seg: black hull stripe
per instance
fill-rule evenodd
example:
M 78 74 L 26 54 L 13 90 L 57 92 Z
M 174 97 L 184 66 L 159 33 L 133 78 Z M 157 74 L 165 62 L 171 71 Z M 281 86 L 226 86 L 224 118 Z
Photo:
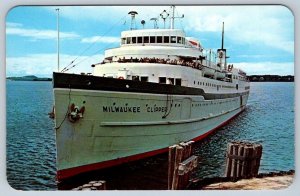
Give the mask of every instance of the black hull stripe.
M 88 75 L 84 75 L 61 73 L 53 72 L 53 88 L 59 88 L 93 90 L 115 91 L 118 92 L 135 92 L 142 93 L 159 94 L 182 95 L 199 95 L 203 96 L 206 100 L 221 99 L 231 98 L 240 96 L 248 94 L 248 92 L 239 93 L 223 94 L 217 94 L 205 93 L 203 89 L 172 85 L 147 82 L 134 81 L 130 80 L 124 80 L 112 78 L 108 78 Z

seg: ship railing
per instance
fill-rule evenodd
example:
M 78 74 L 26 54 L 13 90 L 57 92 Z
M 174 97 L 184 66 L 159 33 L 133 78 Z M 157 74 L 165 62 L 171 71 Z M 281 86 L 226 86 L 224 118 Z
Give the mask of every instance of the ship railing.
M 166 64 L 177 65 L 186 66 L 194 68 L 201 69 L 203 68 L 203 66 L 200 62 L 196 61 L 176 60 L 178 59 L 164 59 L 158 58 L 152 57 L 154 58 L 148 58 L 148 57 L 137 59 L 139 58 L 133 58 L 131 57 L 130 59 L 120 58 L 116 61 L 113 62 L 124 63 L 153 63 Z
M 218 72 L 222 72 L 222 70 L 219 70 L 207 65 L 204 65 L 202 61 L 201 63 L 201 60 L 192 60 L 188 61 L 183 59 L 176 60 L 178 59 L 170 59 L 154 58 L 156 57 L 150 58 L 146 57 L 138 59 L 136 56 L 136 58 L 130 57 L 132 58 L 128 58 L 122 57 L 124 58 L 120 58 L 117 60 L 106 59 L 104 60 L 100 63 L 99 64 L 114 63 L 153 63 L 164 64 L 177 65 L 189 67 L 196 69 L 201 70 L 206 67 L 207 68 L 213 69 Z M 99 65 L 98 64 L 94 64 L 97 65 Z

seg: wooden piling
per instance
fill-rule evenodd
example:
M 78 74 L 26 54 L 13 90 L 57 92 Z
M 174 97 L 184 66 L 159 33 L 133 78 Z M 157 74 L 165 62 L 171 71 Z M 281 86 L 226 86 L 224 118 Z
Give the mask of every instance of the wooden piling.
M 197 156 L 191 156 L 192 152 L 192 147 L 193 141 L 189 141 L 191 142 L 182 142 L 178 145 L 174 145 L 169 147 L 168 169 L 168 189 L 171 190 L 185 189 L 189 183 L 189 181 L 191 174 L 192 170 L 197 167 L 197 165 L 198 161 Z
M 236 158 L 232 158 L 231 174 L 230 177 L 235 178 L 237 177 L 237 160 Z M 233 143 L 232 147 L 233 149 L 233 153 L 231 154 L 235 157 L 238 156 L 238 152 L 239 144 L 237 143 Z
M 231 172 L 232 160 L 229 156 L 233 153 L 233 144 L 231 143 L 230 142 L 227 146 L 227 152 L 226 156 L 227 160 L 226 163 L 227 161 L 226 165 L 225 176 L 227 177 L 231 175 Z
M 255 166 L 254 173 L 256 177 L 258 174 L 260 163 L 261 158 L 262 154 L 262 145 L 257 145 L 256 148 L 256 153 Z
M 178 187 L 178 183 L 179 179 L 178 170 L 179 164 L 182 160 L 183 156 L 183 152 L 184 148 L 181 146 L 177 146 L 176 148 L 176 152 L 174 164 L 173 178 L 172 183 L 172 190 L 176 190 Z
M 169 147 L 168 162 L 168 190 L 171 190 L 172 186 L 172 182 L 173 180 L 175 160 L 176 148 L 179 145 L 174 145 Z
M 236 177 L 239 178 L 243 175 L 240 174 L 242 173 L 242 169 L 244 162 L 244 160 L 240 159 L 238 160 L 237 161 L 237 172 Z M 239 157 L 243 157 L 244 155 L 244 146 L 242 145 L 238 147 L 238 155 Z

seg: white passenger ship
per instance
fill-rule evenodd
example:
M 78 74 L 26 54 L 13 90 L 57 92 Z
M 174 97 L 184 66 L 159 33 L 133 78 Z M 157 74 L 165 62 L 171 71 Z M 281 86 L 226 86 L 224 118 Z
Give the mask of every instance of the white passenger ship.
M 83 74 L 73 74 L 54 72 L 53 79 L 55 111 L 57 157 L 57 179 L 61 180 L 88 171 L 104 168 L 150 156 L 167 151 L 168 146 L 184 141 L 202 139 L 224 124 L 244 110 L 247 102 L 250 88 L 245 72 L 227 63 L 226 49 L 223 48 L 224 32 L 224 23 L 222 34 L 222 47 L 215 52 L 211 50 L 205 50 L 198 40 L 186 36 L 183 30 L 174 29 L 174 13 L 170 18 L 170 29 L 144 29 L 138 30 L 131 26 L 131 30 L 121 32 L 120 47 L 106 50 L 103 62 L 93 65 L 94 69 L 93 75 Z M 133 20 L 136 12 L 129 12 Z

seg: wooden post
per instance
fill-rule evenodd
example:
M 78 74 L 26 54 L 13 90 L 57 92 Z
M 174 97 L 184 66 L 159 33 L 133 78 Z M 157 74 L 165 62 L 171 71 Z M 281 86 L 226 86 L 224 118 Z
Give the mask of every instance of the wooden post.
M 234 158 L 239 155 L 238 154 L 238 150 L 239 144 L 237 143 L 233 143 L 232 148 L 233 148 L 233 152 L 232 155 L 234 156 L 232 159 L 231 173 L 230 177 L 235 178 L 237 177 L 237 158 Z
M 237 173 L 236 177 L 238 178 L 242 176 L 241 174 L 242 170 L 242 169 L 244 162 L 242 159 L 239 159 L 237 162 Z M 238 155 L 239 157 L 243 157 L 244 155 L 244 147 L 243 145 L 239 145 L 238 148 Z
M 262 154 L 262 145 L 257 145 L 256 148 L 256 154 L 255 165 L 254 172 L 254 176 L 257 176 L 258 174 L 260 163 L 261 158 Z
M 180 164 L 181 167 L 184 167 L 184 172 L 181 174 L 178 173 L 179 177 L 179 180 L 177 189 L 181 189 L 179 190 L 186 188 L 189 182 L 189 180 L 191 172 L 189 169 L 190 165 L 192 161 L 192 160 L 188 159 L 191 158 L 192 146 L 193 141 L 189 141 L 191 142 L 181 143 L 180 144 L 184 149 L 183 156 L 183 160 L 185 160 L 181 163 Z M 186 162 L 187 161 L 189 162 Z
M 189 141 L 191 142 L 182 142 L 178 145 L 174 145 L 169 147 L 168 168 L 168 189 L 174 190 L 183 189 L 187 187 L 192 170 L 197 167 L 198 160 L 198 156 L 191 156 L 192 152 L 192 147 L 193 141 Z
M 178 187 L 178 182 L 179 178 L 178 171 L 179 163 L 182 161 L 184 148 L 180 146 L 177 146 L 176 148 L 176 152 L 174 166 L 173 178 L 172 183 L 172 190 L 176 190 Z
M 174 173 L 175 157 L 176 151 L 176 147 L 179 145 L 174 145 L 169 147 L 168 162 L 168 190 L 171 190 L 172 186 L 173 177 Z
M 232 160 L 229 156 L 233 153 L 233 145 L 234 144 L 230 143 L 227 145 L 227 153 L 226 155 L 227 159 L 226 163 L 227 162 L 226 164 L 225 177 L 229 177 L 231 173 Z
M 194 142 L 195 141 L 190 141 L 186 143 L 188 144 L 188 150 L 187 154 L 188 152 L 188 156 L 187 158 L 191 157 L 192 155 L 192 146 Z M 190 183 L 189 182 L 191 176 L 192 170 L 195 168 L 193 168 L 188 172 L 187 172 L 186 176 L 184 178 L 185 182 L 185 186 L 186 186 Z M 196 163 L 198 160 L 197 158 Z

